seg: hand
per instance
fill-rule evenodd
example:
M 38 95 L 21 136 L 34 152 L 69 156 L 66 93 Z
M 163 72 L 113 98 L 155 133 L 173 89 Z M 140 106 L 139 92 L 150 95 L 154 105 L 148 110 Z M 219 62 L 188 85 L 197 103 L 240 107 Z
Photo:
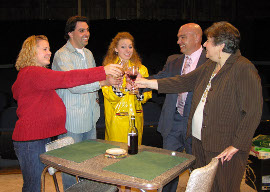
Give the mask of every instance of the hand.
M 110 76 L 105 79 L 108 80 L 110 85 L 117 86 L 121 86 L 123 83 L 123 77 L 122 76 L 116 77 L 115 77 Z
M 131 80 L 127 74 L 125 75 L 126 79 L 126 88 L 129 90 L 133 90 L 131 89 L 135 87 L 135 83 Z M 139 72 L 136 79 L 139 77 L 143 77 L 142 76 Z
M 140 77 L 138 78 L 142 78 L 142 75 L 139 73 L 138 72 L 137 78 Z
M 126 84 L 130 84 L 130 86 L 133 82 L 132 81 L 127 74 L 125 74 L 126 80 Z
M 106 79 L 107 80 L 101 81 L 100 82 L 101 87 L 106 86 L 108 86 L 115 85 L 113 86 L 120 85 L 123 83 L 123 77 L 117 77 L 117 78 L 110 75 L 108 75 L 107 74 Z
M 234 154 L 238 152 L 240 150 L 232 146 L 227 147 L 221 154 L 220 154 L 215 158 L 221 159 L 222 165 L 224 161 L 230 161 Z
M 135 82 L 135 88 L 147 88 L 154 89 L 158 90 L 158 83 L 156 79 L 148 80 L 144 78 L 140 77 L 137 77 L 136 81 Z
M 122 68 L 122 66 L 117 64 L 110 64 L 105 66 L 104 67 L 104 68 L 106 75 L 111 75 L 115 77 L 118 77 L 122 76 L 122 72 L 120 68 Z
M 133 86 L 131 83 L 133 82 L 127 81 L 126 82 L 126 88 L 129 90 L 131 90 Z

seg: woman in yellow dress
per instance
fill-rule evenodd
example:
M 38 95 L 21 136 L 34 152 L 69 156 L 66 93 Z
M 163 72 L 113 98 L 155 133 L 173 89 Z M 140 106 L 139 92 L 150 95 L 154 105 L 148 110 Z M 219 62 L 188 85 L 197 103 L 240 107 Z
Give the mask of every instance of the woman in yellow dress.
M 128 84 L 125 76 L 123 80 L 122 88 L 120 89 L 113 86 L 106 86 L 102 87 L 102 90 L 104 97 L 105 125 L 106 124 L 105 136 L 105 140 L 107 140 L 127 143 L 127 138 L 130 120 L 130 116 L 135 115 L 135 124 L 138 130 L 138 140 L 140 145 L 142 141 L 143 125 L 143 110 L 142 106 L 146 101 L 152 97 L 152 92 L 139 93 L 135 95 L 130 93 L 131 86 L 129 82 Z M 120 32 L 115 36 L 110 44 L 106 55 L 104 59 L 103 64 L 105 66 L 112 63 L 120 63 L 121 61 L 125 62 L 128 66 L 134 65 L 139 68 L 139 72 L 144 78 L 149 76 L 147 68 L 142 64 L 139 56 L 134 47 L 134 38 L 130 33 L 126 32 Z

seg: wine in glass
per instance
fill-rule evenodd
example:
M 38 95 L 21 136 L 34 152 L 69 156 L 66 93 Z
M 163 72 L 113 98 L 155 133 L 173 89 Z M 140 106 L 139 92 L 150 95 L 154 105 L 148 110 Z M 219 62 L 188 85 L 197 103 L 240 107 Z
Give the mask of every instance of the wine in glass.
M 139 72 L 139 70 L 138 66 L 132 65 L 128 67 L 127 71 L 127 75 L 130 79 L 131 80 L 132 90 L 131 89 L 130 94 L 138 94 L 138 90 L 134 88 L 134 83 L 136 79 Z

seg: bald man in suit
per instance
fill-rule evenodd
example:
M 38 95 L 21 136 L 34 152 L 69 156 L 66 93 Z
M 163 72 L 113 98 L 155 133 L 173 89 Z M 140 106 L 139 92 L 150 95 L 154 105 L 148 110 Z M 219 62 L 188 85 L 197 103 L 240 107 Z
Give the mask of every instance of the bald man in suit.
M 163 106 L 157 130 L 160 132 L 163 138 L 163 148 L 166 149 L 181 152 L 185 151 L 186 153 L 191 154 L 192 153 L 191 138 L 186 138 L 186 134 L 187 128 L 188 118 L 190 110 L 192 98 L 193 93 L 191 92 L 186 93 L 186 98 L 182 104 L 182 112 L 178 107 L 180 102 L 178 98 L 181 97 L 179 94 L 166 94 L 166 98 Z M 172 77 L 176 75 L 180 75 L 184 73 L 188 73 L 198 67 L 206 61 L 206 53 L 201 44 L 202 40 L 202 31 L 201 27 L 197 24 L 193 23 L 187 23 L 189 24 L 182 25 L 179 30 L 177 35 L 178 39 L 177 43 L 179 46 L 182 54 L 176 54 L 169 56 L 165 65 L 162 71 L 157 74 L 150 77 L 149 79 L 159 79 L 168 77 Z M 179 178 L 178 177 L 163 188 L 163 191 L 175 192 L 177 188 Z M 191 61 L 189 61 L 189 69 L 185 72 L 185 65 L 188 61 L 188 56 Z

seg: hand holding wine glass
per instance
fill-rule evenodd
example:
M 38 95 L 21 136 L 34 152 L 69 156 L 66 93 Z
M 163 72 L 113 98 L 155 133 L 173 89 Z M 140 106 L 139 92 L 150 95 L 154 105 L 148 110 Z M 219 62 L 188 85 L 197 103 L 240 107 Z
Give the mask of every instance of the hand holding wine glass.
M 138 88 L 148 88 L 158 90 L 158 84 L 157 79 L 147 79 L 140 77 L 141 78 L 137 78 L 135 84 L 136 82 L 135 87 Z
M 121 72 L 121 77 L 123 77 L 125 73 L 127 66 L 128 61 L 120 59 L 119 59 L 117 63 L 117 64 L 121 66 L 121 67 L 118 68 L 120 69 L 122 73 Z M 117 85 L 116 88 L 116 92 L 121 92 L 120 88 L 121 89 L 124 89 L 122 85 L 122 81 L 121 84 Z
M 138 74 L 139 74 L 139 70 L 138 66 L 132 65 L 133 66 L 129 66 L 127 70 L 127 75 L 128 77 L 131 81 L 132 88 L 130 92 L 130 94 L 137 94 L 138 92 L 139 91 L 134 88 L 134 83 L 136 79 Z
M 116 64 L 111 64 L 104 66 L 104 68 L 106 75 L 111 75 L 115 77 L 119 77 L 122 73 L 122 67 L 118 67 L 118 65 Z
M 121 67 L 118 68 L 122 71 L 122 76 L 124 76 L 125 72 L 127 67 L 128 61 L 120 59 L 119 59 L 117 63 L 118 64 L 123 67 L 119 68 Z

